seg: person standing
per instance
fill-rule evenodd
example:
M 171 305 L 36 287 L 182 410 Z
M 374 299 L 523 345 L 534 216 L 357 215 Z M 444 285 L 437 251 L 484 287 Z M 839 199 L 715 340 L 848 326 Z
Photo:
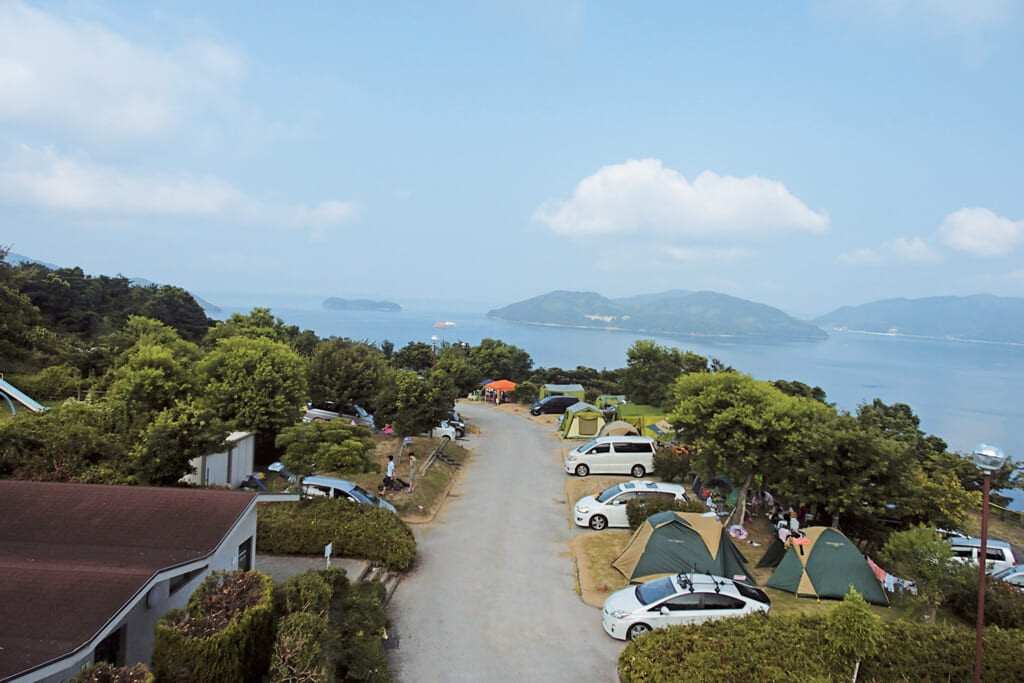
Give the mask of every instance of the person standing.
M 417 461 L 413 452 L 409 452 L 409 486 L 406 493 L 412 493 L 414 488 L 415 477 Z
M 385 479 L 386 489 L 389 493 L 391 491 L 394 485 L 395 465 L 393 455 L 388 455 L 388 460 Z

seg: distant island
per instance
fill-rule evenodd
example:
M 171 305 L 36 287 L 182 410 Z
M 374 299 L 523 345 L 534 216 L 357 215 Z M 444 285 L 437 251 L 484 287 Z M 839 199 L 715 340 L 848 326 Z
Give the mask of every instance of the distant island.
M 908 336 L 965 341 L 1024 344 L 1024 299 L 983 294 L 963 297 L 950 296 L 915 299 L 898 298 L 876 301 L 858 306 L 842 307 L 813 321 L 817 324 L 828 329 L 842 330 L 899 336 Z
M 814 324 L 799 320 L 773 307 L 714 292 L 673 290 L 667 292 L 616 299 L 610 299 L 593 292 L 556 291 L 490 311 L 488 317 L 530 324 L 627 331 L 653 335 L 820 340 L 827 339 L 827 334 Z
M 374 311 L 394 312 L 401 311 L 401 306 L 396 303 L 388 301 L 378 301 L 363 299 L 346 299 L 334 297 L 330 297 L 323 301 L 322 307 L 326 309 L 333 310 Z

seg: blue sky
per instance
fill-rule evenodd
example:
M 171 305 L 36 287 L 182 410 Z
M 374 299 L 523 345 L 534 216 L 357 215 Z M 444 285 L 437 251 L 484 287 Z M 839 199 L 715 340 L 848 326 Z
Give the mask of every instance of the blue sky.
M 180 285 L 218 304 L 292 295 L 384 298 L 401 303 L 438 298 L 486 309 L 559 289 L 594 291 L 612 297 L 679 289 L 720 291 L 808 316 L 881 298 L 980 293 L 1024 297 L 1024 134 L 1024 6 L 1011 0 L 827 0 L 783 3 L 567 2 L 532 0 L 307 3 L 111 2 L 92 0 L 35 3 L 0 0 L 0 244 L 41 261 Z

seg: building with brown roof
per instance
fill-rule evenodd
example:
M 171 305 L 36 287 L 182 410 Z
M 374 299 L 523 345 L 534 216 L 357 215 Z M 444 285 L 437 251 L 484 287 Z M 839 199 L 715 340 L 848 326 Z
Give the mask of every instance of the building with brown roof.
M 124 665 L 150 661 L 156 623 L 169 609 L 184 606 L 192 592 L 213 569 L 253 568 L 256 527 L 256 495 L 247 492 L 17 481 L 0 481 L 0 681 L 67 681 L 83 667 L 100 660 Z

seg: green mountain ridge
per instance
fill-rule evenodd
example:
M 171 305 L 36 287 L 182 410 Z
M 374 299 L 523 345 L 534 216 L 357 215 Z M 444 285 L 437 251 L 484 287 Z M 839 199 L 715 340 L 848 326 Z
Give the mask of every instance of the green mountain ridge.
M 945 296 L 916 299 L 896 298 L 877 301 L 857 306 L 845 306 L 817 318 L 813 322 L 825 328 L 886 334 L 1005 343 L 1024 343 L 1024 298 L 999 297 L 989 294 L 967 296 Z
M 616 299 L 610 299 L 594 292 L 575 292 L 560 290 L 488 311 L 488 317 L 522 323 L 629 331 L 670 336 L 707 336 L 753 338 L 785 338 L 819 340 L 827 338 L 827 334 L 813 324 L 799 320 L 773 307 L 714 292 L 693 292 L 680 290 Z
M 370 310 L 375 311 L 396 312 L 401 310 L 401 306 L 396 303 L 388 301 L 379 301 L 364 299 L 346 299 L 335 297 L 330 297 L 322 302 L 322 307 L 331 310 L 352 310 L 361 311 Z

